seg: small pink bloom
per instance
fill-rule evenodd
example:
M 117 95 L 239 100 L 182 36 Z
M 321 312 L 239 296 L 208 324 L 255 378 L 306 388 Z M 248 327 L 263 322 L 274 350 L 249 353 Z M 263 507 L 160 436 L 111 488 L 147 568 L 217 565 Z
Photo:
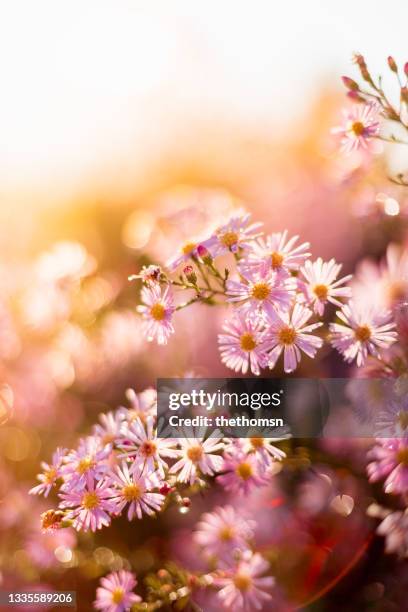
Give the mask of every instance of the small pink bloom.
M 270 271 L 274 272 L 280 276 L 286 277 L 290 276 L 291 272 L 299 270 L 300 267 L 310 255 L 309 250 L 311 245 L 307 242 L 295 246 L 299 236 L 294 236 L 288 240 L 287 235 L 288 233 L 286 229 L 284 232 L 271 234 L 265 238 L 259 238 L 251 244 L 251 249 L 245 253 L 245 258 L 240 263 L 240 267 L 244 272 L 247 270 L 259 271 L 263 273 Z
M 63 487 L 64 490 L 80 489 L 84 487 L 95 479 L 99 479 L 107 470 L 107 460 L 110 450 L 109 445 L 103 446 L 99 437 L 89 436 L 87 438 L 81 439 L 77 450 L 72 450 L 66 455 L 64 464 L 61 469 L 61 474 L 65 481 Z
M 262 322 L 259 317 L 255 318 L 245 317 L 243 313 L 235 312 L 231 319 L 227 320 L 223 326 L 224 334 L 219 334 L 218 339 L 220 353 L 222 362 L 228 367 L 237 372 L 241 372 L 245 374 L 249 371 L 256 375 L 260 375 L 260 369 L 266 367 L 268 360 L 267 351 L 267 346 L 265 343 L 265 334 Z
M 340 135 L 342 152 L 348 154 L 358 149 L 375 151 L 379 144 L 375 142 L 375 138 L 379 135 L 380 128 L 379 113 L 380 107 L 376 104 L 369 103 L 364 105 L 356 104 L 350 109 L 344 111 L 344 121 L 342 125 L 332 129 L 332 133 Z
M 162 273 L 160 266 L 156 265 L 151 265 L 147 266 L 143 266 L 139 273 L 139 274 L 129 276 L 128 280 L 132 281 L 133 280 L 140 279 L 148 285 L 157 283 Z
M 206 440 L 202 437 L 188 438 L 182 438 L 178 440 L 180 448 L 177 452 L 180 459 L 170 469 L 170 474 L 177 474 L 177 480 L 180 482 L 187 482 L 191 485 L 197 480 L 200 474 L 211 476 L 220 471 L 223 463 L 222 457 L 216 453 L 220 450 L 224 450 L 224 444 L 220 438 L 213 437 L 218 434 L 214 431 Z
M 94 608 L 103 612 L 129 612 L 133 604 L 139 603 L 142 598 L 132 592 L 137 583 L 134 574 L 125 570 L 121 570 L 118 572 L 113 572 L 102 578 L 100 582 L 101 586 L 97 588 L 96 595 L 96 599 L 94 603 Z
M 325 307 L 329 302 L 340 307 L 343 305 L 338 298 L 351 298 L 351 288 L 342 286 L 353 277 L 348 275 L 338 280 L 336 280 L 341 269 L 341 264 L 337 264 L 334 259 L 324 262 L 320 257 L 314 262 L 307 260 L 301 270 L 305 282 L 302 283 L 307 300 L 313 308 L 315 313 L 321 316 L 324 314 Z
M 242 280 L 238 281 L 230 280 L 227 283 L 227 288 L 226 292 L 228 301 L 238 304 L 246 313 L 250 313 L 256 315 L 267 314 L 272 310 L 288 310 L 294 294 L 294 284 L 288 279 L 280 279 L 274 272 L 258 273 L 251 272 L 246 275 L 241 274 Z
M 367 469 L 370 481 L 375 481 L 386 478 L 384 488 L 386 493 L 403 494 L 408 492 L 408 438 L 378 438 L 376 446 L 370 451 L 370 457 L 374 460 L 368 464 Z
M 169 336 L 174 333 L 174 328 L 171 320 L 175 309 L 172 293 L 169 285 L 165 288 L 163 294 L 160 285 L 155 285 L 150 287 L 143 287 L 141 293 L 141 297 L 143 304 L 137 307 L 138 312 L 142 314 L 144 320 L 143 325 L 143 332 L 149 342 L 155 340 L 160 345 L 167 344 Z
M 109 485 L 113 490 L 113 500 L 117 506 L 117 512 L 121 513 L 127 504 L 129 504 L 127 515 L 129 521 L 136 517 L 141 519 L 143 514 L 154 515 L 156 511 L 160 510 L 165 498 L 164 495 L 153 491 L 160 486 L 161 481 L 157 473 L 144 472 L 142 467 L 133 465 L 130 471 L 127 464 L 123 462 L 121 465 L 116 467 L 115 471 L 109 473 L 108 478 Z
M 34 487 L 28 492 L 31 494 L 44 495 L 44 498 L 48 496 L 52 488 L 56 486 L 56 482 L 61 476 L 61 467 L 66 451 L 64 448 L 57 448 L 53 455 L 51 465 L 45 462 L 41 462 L 42 473 L 38 474 L 37 479 L 42 483 Z
M 269 591 L 274 585 L 275 581 L 272 576 L 261 577 L 269 568 L 269 563 L 258 553 L 254 553 L 247 551 L 243 556 L 242 560 L 233 568 L 225 572 L 224 575 L 216 580 L 216 584 L 221 587 L 218 596 L 224 608 L 238 612 L 251 612 L 263 608 L 264 604 L 272 599 L 272 597 Z M 269 609 L 272 609 L 269 604 Z
M 248 495 L 252 489 L 267 485 L 269 481 L 264 470 L 255 456 L 241 451 L 237 445 L 234 452 L 228 451 L 225 455 L 224 463 L 222 467 L 223 474 L 217 477 L 217 481 L 227 490 L 234 494 L 241 494 Z
M 301 351 L 312 358 L 315 356 L 317 349 L 322 346 L 324 340 L 310 333 L 322 325 L 322 323 L 306 324 L 312 315 L 312 311 L 297 303 L 296 303 L 293 309 L 292 313 L 283 313 L 279 314 L 275 313 L 269 315 L 270 323 L 265 341 L 269 347 L 269 360 L 268 364 L 271 369 L 275 366 L 278 359 L 282 352 L 284 353 L 284 370 L 288 373 L 293 372 L 296 368 L 301 358 Z
M 251 214 L 246 214 L 231 218 L 228 223 L 218 228 L 212 237 L 202 243 L 202 245 L 209 250 L 213 258 L 230 252 L 237 254 L 239 250 L 248 249 L 254 239 L 261 235 L 260 229 L 263 223 L 250 223 Z
M 404 511 L 399 511 L 391 512 L 386 516 L 377 529 L 377 533 L 385 537 L 385 551 L 388 553 L 395 553 L 402 557 L 408 557 L 408 509 Z
M 66 518 L 73 520 L 73 527 L 78 530 L 86 531 L 90 530 L 94 532 L 111 523 L 111 514 L 118 514 L 116 503 L 112 499 L 114 494 L 107 481 L 101 480 L 97 484 L 89 483 L 87 487 L 80 491 L 76 490 L 61 493 L 60 496 L 62 500 L 59 505 L 60 509 L 71 508 L 68 513 Z
M 335 323 L 329 324 L 332 335 L 331 343 L 343 356 L 348 363 L 356 360 L 358 366 L 363 365 L 369 354 L 379 358 L 379 349 L 386 349 L 397 340 L 397 334 L 394 330 L 395 326 L 389 311 L 383 311 L 358 303 L 350 302 L 344 305 L 341 310 L 337 311 L 337 315 L 343 323 L 339 324 Z

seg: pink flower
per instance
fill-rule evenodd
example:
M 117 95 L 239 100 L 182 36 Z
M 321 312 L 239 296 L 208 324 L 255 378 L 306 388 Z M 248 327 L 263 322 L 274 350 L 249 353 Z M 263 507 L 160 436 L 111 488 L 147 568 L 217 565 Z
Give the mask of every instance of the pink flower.
M 312 358 L 315 356 L 317 349 L 321 347 L 323 342 L 322 339 L 310 333 L 322 325 L 322 323 L 306 324 L 312 315 L 312 311 L 297 303 L 294 307 L 292 313 L 285 313 L 279 314 L 275 313 L 269 315 L 270 324 L 265 341 L 269 347 L 269 360 L 268 365 L 272 370 L 282 352 L 284 352 L 284 370 L 288 373 L 293 372 L 296 368 L 301 358 L 301 351 Z
M 408 438 L 388 438 L 382 439 L 378 438 L 376 446 L 370 451 L 370 456 L 374 461 L 368 464 L 367 469 L 370 481 L 376 481 L 386 477 L 384 489 L 386 493 L 403 494 L 408 492 Z
M 244 311 L 253 314 L 258 315 L 263 313 L 268 314 L 272 310 L 288 310 L 293 294 L 294 285 L 288 280 L 280 280 L 278 276 L 272 272 L 265 273 L 249 273 L 247 276 L 241 275 L 242 279 L 241 281 L 228 280 L 227 284 L 227 288 L 226 292 L 228 301 L 238 303 Z
M 161 484 L 157 474 L 149 472 L 143 473 L 143 467 L 132 465 L 131 472 L 124 461 L 121 466 L 117 466 L 115 471 L 108 475 L 109 486 L 113 488 L 113 500 L 116 504 L 118 513 L 121 513 L 126 505 L 129 504 L 127 515 L 129 522 L 136 516 L 141 520 L 143 513 L 154 515 L 156 511 L 160 510 L 165 498 L 161 493 L 151 492 Z
M 93 429 L 93 433 L 95 437 L 100 439 L 101 446 L 104 447 L 108 444 L 111 449 L 115 441 L 119 438 L 122 425 L 125 418 L 123 411 L 118 410 L 114 412 L 103 413 L 99 415 L 100 424 L 96 424 Z
M 130 424 L 126 423 L 122 425 L 122 440 L 117 444 L 122 452 L 118 457 L 128 457 L 133 459 L 135 466 L 141 466 L 145 473 L 153 473 L 157 470 L 160 476 L 164 478 L 164 473 L 168 466 L 163 457 L 170 458 L 174 458 L 178 456 L 178 451 L 175 449 L 176 441 L 171 439 L 158 438 L 154 426 L 154 417 L 148 416 L 144 425 L 139 418 L 134 419 Z
M 156 265 L 150 265 L 148 266 L 143 266 L 139 273 L 139 274 L 129 276 L 128 280 L 130 281 L 140 279 L 148 285 L 157 283 L 162 273 L 160 266 Z
M 212 237 L 201 244 L 210 251 L 213 258 L 231 252 L 236 253 L 241 249 L 248 249 L 254 239 L 261 235 L 260 229 L 263 223 L 249 223 L 251 215 L 247 214 L 231 218 L 228 223 L 218 228 Z
M 60 509 L 72 508 L 65 518 L 73 520 L 73 527 L 78 530 L 86 531 L 90 530 L 94 532 L 110 524 L 111 520 L 110 514 L 117 514 L 117 505 L 112 499 L 114 494 L 107 481 L 101 480 L 96 484 L 90 483 L 81 491 L 76 490 L 61 493 L 60 496 L 62 500 L 59 505 Z
M 266 469 L 272 465 L 276 461 L 280 461 L 286 457 L 286 453 L 277 447 L 272 443 L 283 439 L 281 438 L 249 437 L 242 439 L 242 447 L 245 452 L 254 454 L 258 461 L 258 465 Z M 288 437 L 286 433 L 284 437 Z
M 341 135 L 341 150 L 347 154 L 359 149 L 374 151 L 376 147 L 373 141 L 379 134 L 380 129 L 379 114 L 379 105 L 370 103 L 365 105 L 355 104 L 351 109 L 343 111 L 344 116 L 344 120 L 343 124 L 332 129 L 332 133 Z
M 244 317 L 243 313 L 235 312 L 230 320 L 226 321 L 223 327 L 225 334 L 219 334 L 218 339 L 220 353 L 222 362 L 228 367 L 237 372 L 241 372 L 245 374 L 249 371 L 256 375 L 260 375 L 260 369 L 266 367 L 268 360 L 267 351 L 267 346 L 265 343 L 265 335 L 262 322 L 259 317 L 251 319 L 248 317 Z
M 263 273 L 270 271 L 277 273 L 280 276 L 286 277 L 290 276 L 291 271 L 297 271 L 300 267 L 310 255 L 308 251 L 311 245 L 307 242 L 295 246 L 299 236 L 294 236 L 287 241 L 287 230 L 281 233 L 275 233 L 264 238 L 262 237 L 251 243 L 251 249 L 247 252 L 245 257 L 240 264 L 240 268 L 244 271 L 249 269 Z
M 137 307 L 138 312 L 142 314 L 144 320 L 143 327 L 143 332 L 149 342 L 155 339 L 159 345 L 167 344 L 169 336 L 174 333 L 174 328 L 171 321 L 175 308 L 172 293 L 169 285 L 165 288 L 163 294 L 160 285 L 155 285 L 151 287 L 143 287 L 141 293 L 141 297 L 143 304 Z
M 129 612 L 132 605 L 141 601 L 142 598 L 132 592 L 137 583 L 134 573 L 124 570 L 117 572 L 113 572 L 102 578 L 100 582 L 101 586 L 97 588 L 96 595 L 96 599 L 94 603 L 94 608 L 103 612 Z
M 178 443 L 181 448 L 177 452 L 180 458 L 170 469 L 170 474 L 177 474 L 177 481 L 182 482 L 187 482 L 191 485 L 197 480 L 200 474 L 211 476 L 220 471 L 223 463 L 223 459 L 220 455 L 214 454 L 218 451 L 224 449 L 224 444 L 220 438 L 213 437 L 218 434 L 214 432 L 206 439 L 200 437 L 179 439 Z
M 237 445 L 235 452 L 226 452 L 222 470 L 226 473 L 217 477 L 217 481 L 227 490 L 234 494 L 241 494 L 248 495 L 252 489 L 268 484 L 269 480 L 266 476 L 257 459 L 253 454 L 248 454 L 241 451 Z
M 87 438 L 80 440 L 78 449 L 70 451 L 65 459 L 65 463 L 60 470 L 65 482 L 63 486 L 64 490 L 80 489 L 84 487 L 95 479 L 99 479 L 107 470 L 107 460 L 110 450 L 109 446 L 102 446 L 101 441 L 98 437 L 92 436 L 88 436 Z
M 324 309 L 328 302 L 341 307 L 342 305 L 338 298 L 342 297 L 347 298 L 351 298 L 351 287 L 341 287 L 352 278 L 352 275 L 348 275 L 336 281 L 336 279 L 341 269 L 341 264 L 337 264 L 333 258 L 326 263 L 319 257 L 315 262 L 307 261 L 301 269 L 301 272 L 305 280 L 304 287 L 306 298 L 313 307 L 315 313 L 321 316 L 324 314 Z
M 408 557 L 408 508 L 404 511 L 399 511 L 391 512 L 386 516 L 377 529 L 377 533 L 380 535 L 385 536 L 385 551 L 388 553 L 395 553 L 402 557 Z
M 125 394 L 130 406 L 129 408 L 124 407 L 120 407 L 119 411 L 123 416 L 126 421 L 131 422 L 138 418 L 139 418 L 144 424 L 148 416 L 153 416 L 156 414 L 157 400 L 157 393 L 155 389 L 151 388 L 148 388 L 137 394 L 133 389 L 127 389 Z
M 255 521 L 246 519 L 239 514 L 232 506 L 216 507 L 213 512 L 207 512 L 203 514 L 200 521 L 197 525 L 196 530 L 193 537 L 196 543 L 200 545 L 207 556 L 214 556 L 223 561 L 232 561 L 236 551 L 245 551 L 248 547 L 248 542 L 253 536 L 253 531 L 256 525 Z
M 170 272 L 174 272 L 180 265 L 187 262 L 191 259 L 197 256 L 197 248 L 201 241 L 189 241 L 182 245 L 178 254 L 167 261 L 166 267 Z
M 218 596 L 223 606 L 228 610 L 248 612 L 261 609 L 265 602 L 269 601 L 273 598 L 268 591 L 273 587 L 275 581 L 272 576 L 261 577 L 269 568 L 269 563 L 258 553 L 254 553 L 247 551 L 243 556 L 242 560 L 233 568 L 229 570 L 220 578 L 216 579 L 216 584 L 221 587 Z
M 395 327 L 395 323 L 391 321 L 391 313 L 387 311 L 381 311 L 362 304 L 350 301 L 349 304 L 344 305 L 341 310 L 337 311 L 337 315 L 344 324 L 331 323 L 330 328 L 332 335 L 331 343 L 343 356 L 347 362 L 352 362 L 355 358 L 358 366 L 363 365 L 369 354 L 379 358 L 379 349 L 387 348 L 396 341 L 397 336 L 396 332 L 392 331 Z
M 44 495 L 44 498 L 48 496 L 52 488 L 56 486 L 56 482 L 61 476 L 61 466 L 67 449 L 57 448 L 53 455 L 51 465 L 45 462 L 41 462 L 42 473 L 38 474 L 37 479 L 42 483 L 34 487 L 28 492 L 31 494 Z

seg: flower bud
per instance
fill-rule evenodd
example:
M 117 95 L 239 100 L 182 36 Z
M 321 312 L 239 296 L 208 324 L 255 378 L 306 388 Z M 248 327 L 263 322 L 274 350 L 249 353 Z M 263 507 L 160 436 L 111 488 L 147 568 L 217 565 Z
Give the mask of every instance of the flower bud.
M 201 260 L 207 265 L 211 265 L 213 260 L 212 256 L 208 250 L 205 246 L 200 244 L 197 248 L 197 253 Z
M 348 91 L 346 95 L 349 98 L 354 102 L 366 102 L 366 101 L 363 97 L 359 95 L 357 91 Z
M 397 65 L 393 57 L 392 56 L 388 56 L 387 60 L 389 68 L 394 72 L 397 73 L 398 70 Z
M 196 284 L 197 280 L 197 277 L 192 266 L 190 264 L 183 269 L 183 273 L 184 273 L 188 281 L 193 284 Z
M 341 76 L 343 83 L 347 89 L 348 88 L 351 91 L 357 91 L 359 90 L 359 86 L 357 82 L 350 78 L 346 76 Z
M 408 103 L 408 87 L 402 87 L 401 90 L 401 100 L 406 103 Z
M 406 62 L 404 66 L 404 72 L 407 77 L 408 75 L 408 62 Z

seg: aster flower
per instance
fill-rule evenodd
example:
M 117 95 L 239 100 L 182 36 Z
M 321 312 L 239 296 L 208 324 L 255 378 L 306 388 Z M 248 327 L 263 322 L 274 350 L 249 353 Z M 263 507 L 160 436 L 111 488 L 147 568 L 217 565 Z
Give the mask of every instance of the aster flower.
M 40 484 L 32 488 L 29 492 L 31 494 L 48 496 L 52 488 L 56 486 L 57 479 L 61 477 L 61 468 L 64 457 L 67 451 L 65 449 L 58 447 L 52 456 L 51 465 L 45 462 L 41 462 L 42 473 L 38 474 L 37 478 L 40 482 Z
M 299 237 L 294 236 L 288 240 L 287 235 L 288 233 L 286 229 L 284 232 L 271 234 L 265 238 L 261 237 L 252 243 L 250 249 L 245 253 L 245 257 L 240 263 L 240 269 L 245 272 L 247 270 L 257 271 L 264 273 L 270 271 L 274 272 L 281 277 L 289 277 L 292 271 L 297 271 L 309 256 L 310 242 L 305 242 L 295 247 Z
M 404 397 L 404 401 L 395 399 L 387 401 L 385 405 L 378 415 L 375 422 L 376 428 L 376 437 L 408 437 L 408 403 Z
M 249 371 L 256 375 L 260 375 L 260 369 L 266 367 L 268 360 L 265 341 L 265 334 L 262 322 L 259 318 L 253 318 L 245 317 L 243 313 L 235 312 L 231 318 L 224 323 L 223 330 L 227 333 L 219 334 L 218 339 L 220 353 L 222 362 L 228 367 L 237 372 L 241 372 L 245 374 Z
M 408 508 L 404 511 L 400 511 L 390 512 L 383 520 L 377 529 L 377 534 L 385 537 L 385 551 L 388 553 L 397 553 L 401 558 L 408 557 Z
M 244 214 L 230 219 L 228 223 L 218 228 L 210 238 L 201 244 L 209 250 L 213 258 L 225 254 L 229 252 L 236 253 L 241 249 L 248 249 L 252 241 L 261 235 L 260 229 L 263 223 L 250 223 L 251 214 Z
M 343 124 L 332 129 L 332 133 L 341 135 L 341 148 L 344 153 L 349 154 L 357 150 L 375 151 L 375 139 L 379 134 L 380 127 L 379 116 L 380 107 L 377 104 L 369 103 L 364 105 L 357 104 L 352 106 L 351 109 L 343 111 L 344 119 Z
M 220 471 L 223 463 L 223 459 L 220 455 L 214 454 L 218 451 L 224 449 L 224 442 L 219 438 L 215 437 L 218 432 L 213 432 L 206 440 L 202 435 L 192 438 L 182 438 L 177 441 L 180 447 L 177 452 L 180 458 L 170 469 L 170 474 L 177 474 L 177 481 L 182 482 L 187 482 L 191 485 L 197 480 L 200 474 L 211 476 Z
M 116 467 L 115 471 L 110 472 L 108 476 L 108 481 L 114 492 L 112 500 L 116 503 L 118 513 L 121 513 L 126 505 L 129 504 L 127 513 L 128 521 L 132 520 L 136 515 L 140 520 L 143 514 L 154 515 L 156 511 L 160 510 L 165 498 L 162 494 L 152 491 L 161 485 L 159 474 L 152 472 L 145 472 L 142 466 L 133 464 L 130 472 L 127 464 L 124 461 L 121 465 Z
M 116 439 L 119 438 L 123 422 L 125 417 L 122 411 L 118 410 L 114 412 L 112 411 L 105 413 L 100 413 L 99 418 L 100 424 L 96 424 L 93 429 L 93 435 L 100 440 L 102 448 L 109 444 L 111 450 Z
M 342 286 L 352 278 L 352 275 L 348 275 L 336 281 L 342 266 L 333 259 L 325 263 L 320 257 L 314 262 L 307 260 L 301 270 L 301 272 L 306 282 L 302 284 L 307 300 L 313 307 L 315 313 L 321 316 L 324 314 L 324 309 L 328 302 L 341 307 L 342 305 L 338 298 L 351 298 L 351 288 Z
M 193 538 L 196 543 L 203 548 L 204 553 L 208 556 L 215 557 L 220 560 L 226 562 L 232 561 L 235 553 L 238 551 L 245 551 L 248 547 L 248 541 L 253 537 L 254 529 L 256 525 L 255 521 L 246 519 L 241 515 L 231 506 L 228 505 L 223 507 L 217 507 L 211 512 L 204 513 L 197 525 Z
M 177 255 L 169 259 L 166 264 L 166 268 L 171 272 L 173 272 L 182 264 L 187 262 L 191 259 L 197 256 L 197 248 L 201 241 L 190 241 L 185 243 L 181 246 Z
M 370 481 L 376 481 L 385 478 L 384 489 L 386 493 L 403 494 L 408 492 L 408 438 L 388 438 L 382 439 L 378 438 L 376 446 L 370 451 L 370 457 L 374 460 L 368 464 L 367 469 Z
M 247 276 L 241 275 L 242 280 L 238 281 L 228 280 L 226 289 L 227 299 L 230 302 L 237 303 L 247 313 L 258 315 L 262 313 L 269 314 L 271 310 L 288 310 L 294 293 L 293 291 L 294 287 L 290 280 L 281 280 L 274 272 L 260 273 L 251 272 Z
M 139 274 L 129 276 L 128 279 L 130 281 L 140 279 L 147 285 L 154 284 L 158 282 L 162 273 L 160 266 L 151 264 L 153 265 L 143 266 L 139 273 Z
M 138 312 L 142 314 L 144 320 L 143 327 L 143 332 L 149 342 L 156 339 L 159 345 L 167 344 L 169 336 L 175 331 L 171 320 L 175 310 L 172 293 L 169 285 L 165 288 L 163 294 L 160 286 L 155 285 L 150 287 L 143 287 L 141 293 L 141 297 L 143 304 L 137 307 Z
M 379 349 L 387 348 L 396 341 L 395 323 L 391 319 L 391 312 L 383 311 L 350 301 L 349 304 L 344 305 L 341 310 L 337 311 L 337 315 L 344 324 L 331 323 L 329 328 L 332 333 L 331 343 L 343 356 L 347 362 L 352 362 L 355 358 L 358 366 L 363 365 L 369 354 L 379 358 Z
M 89 484 L 95 479 L 99 479 L 107 470 L 107 463 L 106 461 L 110 451 L 109 445 L 102 446 L 101 441 L 98 437 L 92 436 L 88 436 L 87 438 L 81 439 L 77 450 L 72 450 L 66 455 L 65 462 L 61 469 L 61 473 L 65 481 L 63 488 L 67 487 L 67 491 L 75 488 L 80 489 Z
M 126 457 L 131 458 L 136 466 L 141 466 L 145 473 L 154 473 L 157 469 L 159 476 L 164 477 L 165 469 L 169 468 L 164 458 L 174 458 L 178 456 L 178 451 L 175 449 L 176 441 L 172 439 L 158 438 L 157 433 L 154 429 L 154 420 L 152 416 L 148 416 L 144 424 L 139 418 L 135 418 L 132 422 L 123 424 L 121 434 L 122 438 L 118 444 L 118 448 L 122 451 L 119 455 L 120 458 Z
M 250 612 L 263 608 L 264 604 L 272 599 L 272 595 L 268 592 L 273 586 L 276 580 L 271 576 L 261 577 L 269 568 L 269 563 L 258 553 L 254 553 L 248 551 L 243 556 L 242 560 L 233 568 L 229 570 L 221 577 L 216 580 L 216 584 L 221 587 L 218 596 L 222 604 L 225 609 L 243 612 Z
M 265 469 L 269 468 L 275 461 L 280 461 L 286 457 L 286 453 L 274 445 L 273 443 L 283 439 L 280 438 L 250 437 L 242 438 L 242 445 L 244 452 L 254 454 L 258 461 L 258 465 L 263 467 Z M 287 433 L 284 437 L 288 437 Z
M 252 489 L 268 484 L 269 480 L 266 476 L 257 458 L 252 454 L 248 454 L 239 449 L 238 445 L 234 447 L 234 452 L 230 449 L 225 454 L 224 462 L 221 469 L 225 473 L 217 477 L 217 481 L 228 491 L 234 494 L 241 494 L 248 495 Z
M 312 358 L 315 356 L 317 349 L 322 346 L 324 340 L 310 333 L 322 325 L 322 323 L 306 324 L 312 315 L 312 311 L 296 302 L 291 313 L 270 313 L 269 318 L 270 323 L 265 341 L 269 346 L 269 358 L 268 365 L 272 370 L 283 350 L 284 356 L 284 369 L 286 373 L 294 372 L 301 358 L 301 351 Z
M 116 503 L 112 500 L 114 493 L 107 480 L 101 480 L 95 485 L 93 482 L 88 484 L 83 490 L 70 490 L 66 489 L 60 495 L 62 500 L 58 506 L 62 509 L 70 509 L 65 518 L 73 521 L 73 527 L 78 530 L 86 531 L 90 530 L 94 532 L 110 524 L 111 520 L 110 514 L 117 514 L 118 512 Z
M 113 572 L 106 576 L 100 579 L 101 586 L 97 588 L 96 595 L 96 599 L 94 602 L 94 608 L 103 612 L 129 612 L 133 604 L 139 603 L 142 598 L 132 592 L 137 583 L 134 573 L 124 570 L 117 572 Z
M 148 416 L 155 416 L 157 404 L 157 391 L 153 388 L 148 388 L 138 394 L 132 389 L 127 389 L 125 394 L 130 406 L 129 408 L 124 407 L 120 407 L 119 410 L 124 419 L 129 423 L 138 418 L 144 423 L 145 423 Z

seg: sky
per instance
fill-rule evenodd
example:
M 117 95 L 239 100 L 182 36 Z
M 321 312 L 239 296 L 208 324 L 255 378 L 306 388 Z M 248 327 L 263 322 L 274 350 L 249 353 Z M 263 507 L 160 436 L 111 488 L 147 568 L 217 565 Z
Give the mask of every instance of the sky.
M 355 74 L 351 61 L 352 52 L 361 51 L 375 72 L 385 71 L 385 57 L 391 53 L 401 62 L 408 60 L 406 37 L 408 4 L 405 0 L 377 3 L 367 0 L 322 1 L 318 0 L 297 1 L 181 0 L 144 1 L 130 0 L 14 0 L 0 3 L 0 67 L 2 78 L 2 93 L 0 100 L 0 195 L 28 189 L 76 188 L 112 164 L 125 166 L 129 157 L 142 167 L 148 158 L 159 155 L 162 147 L 177 135 L 181 123 L 192 129 L 203 119 L 284 129 L 307 108 L 322 83 L 341 89 L 339 79 L 342 74 Z

